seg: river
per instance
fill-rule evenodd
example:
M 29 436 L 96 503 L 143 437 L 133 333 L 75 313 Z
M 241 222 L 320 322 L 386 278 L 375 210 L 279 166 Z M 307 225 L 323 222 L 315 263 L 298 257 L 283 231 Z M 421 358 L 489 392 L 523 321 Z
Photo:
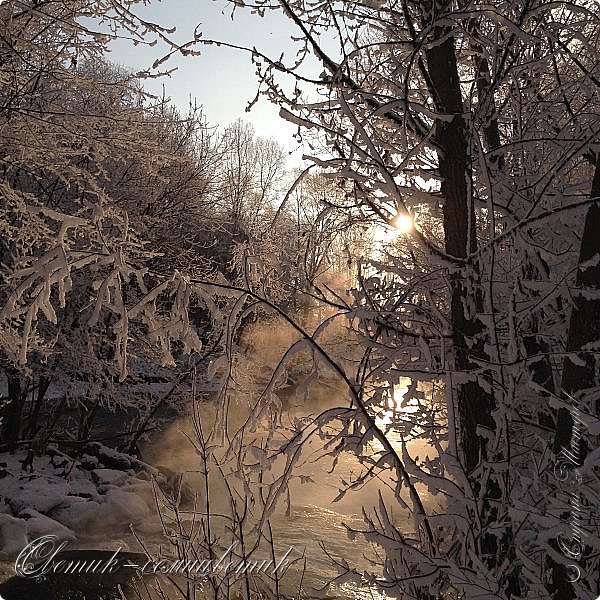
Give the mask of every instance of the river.
M 332 470 L 333 457 L 323 450 L 324 440 L 315 435 L 305 442 L 287 494 L 283 495 L 270 519 L 278 556 L 293 546 L 293 556 L 304 558 L 291 567 L 282 584 L 283 595 L 297 597 L 299 585 L 303 588 L 303 598 L 316 597 L 313 592 L 340 573 L 333 567 L 331 558 L 347 562 L 359 572 L 366 571 L 381 575 L 381 566 L 374 566 L 373 561 L 382 562 L 382 550 L 359 535 L 350 539 L 346 526 L 360 530 L 365 527 L 362 511 L 372 514 L 381 493 L 397 528 L 410 534 L 413 527 L 411 519 L 391 490 L 391 474 L 383 473 L 333 503 L 344 481 L 351 482 L 361 470 L 361 463 L 355 454 L 341 449 L 335 452 L 335 469 Z M 247 451 L 250 446 L 259 446 L 249 457 L 264 458 L 261 450 L 267 437 L 272 448 L 278 437 L 278 431 L 289 431 L 286 427 L 326 410 L 349 405 L 349 397 L 346 386 L 336 375 L 321 364 L 319 377 L 303 390 L 315 366 L 307 353 L 294 357 L 283 378 L 288 378 L 269 400 L 279 406 L 277 411 L 267 413 L 252 427 L 248 427 L 249 406 L 256 402 L 286 349 L 299 337 L 279 320 L 252 325 L 246 330 L 233 361 L 234 367 L 231 376 L 234 381 L 228 393 L 228 432 L 235 432 L 245 422 L 247 427 L 241 447 Z M 206 399 L 196 404 L 196 410 L 176 421 L 144 448 L 142 457 L 151 464 L 186 473 L 185 479 L 193 489 L 200 491 L 198 506 L 205 510 L 203 466 L 195 447 L 201 426 L 203 436 L 207 436 L 215 420 L 217 401 Z M 255 486 L 244 489 L 231 475 L 224 479 L 213 462 L 208 470 L 209 511 L 222 514 L 230 511 L 230 495 L 227 484 L 242 497 L 255 500 L 249 503 L 250 511 L 260 514 L 257 490 L 277 481 L 284 471 L 286 457 L 282 455 L 266 463 L 264 471 L 253 475 Z M 387 436 L 395 448 L 401 449 L 400 428 L 394 428 L 394 421 L 409 417 L 417 408 L 410 403 L 402 407 L 401 402 L 411 380 L 402 377 L 375 420 L 380 427 L 389 429 Z M 327 350 L 337 354 L 346 369 L 354 359 L 352 344 L 348 344 L 344 328 L 336 326 L 321 340 Z M 327 591 L 330 597 L 369 599 L 386 597 L 364 582 L 346 582 L 333 584 Z M 412 455 L 434 458 L 434 450 L 420 439 L 407 443 Z M 212 517 L 212 532 L 229 540 L 218 517 Z M 442 508 L 420 488 L 428 509 Z M 281 424 L 268 434 L 268 420 L 278 418 L 281 413 Z M 227 462 L 223 449 L 215 449 L 214 454 L 223 465 Z M 269 558 L 263 544 L 255 554 L 261 558 Z M 378 448 L 378 441 L 371 441 L 369 447 L 374 453 Z M 249 531 L 253 522 L 249 516 L 245 522 Z
M 281 598 L 315 598 L 324 596 L 317 591 L 339 574 L 333 563 L 346 563 L 358 573 L 382 574 L 383 550 L 360 535 L 349 536 L 348 529 L 364 529 L 363 511 L 372 517 L 381 497 L 396 528 L 410 535 L 414 525 L 402 501 L 394 496 L 391 471 L 382 471 L 334 502 L 341 489 L 365 470 L 361 457 L 340 445 L 348 436 L 334 439 L 323 434 L 335 432 L 340 423 L 334 419 L 318 433 L 311 424 L 319 414 L 339 408 L 347 410 L 350 398 L 346 384 L 305 346 L 296 355 L 287 357 L 287 366 L 267 395 L 263 393 L 285 351 L 301 337 L 280 319 L 247 326 L 241 339 L 232 349 L 231 361 L 216 364 L 214 381 L 229 381 L 225 394 L 210 391 L 210 386 L 197 391 L 187 413 L 179 417 L 141 446 L 143 460 L 183 481 L 182 489 L 188 491 L 188 503 L 175 510 L 163 502 L 162 523 L 149 517 L 138 532 L 153 558 L 216 558 L 234 541 L 245 543 L 245 557 L 255 540 L 259 546 L 249 558 L 256 560 L 271 558 L 271 537 L 277 560 L 291 548 L 290 558 L 296 559 L 278 584 Z M 395 449 L 401 449 L 402 421 L 419 415 L 414 401 L 402 402 L 411 380 L 401 377 L 382 398 L 375 420 Z M 6 600 L 34 597 L 42 591 L 57 598 L 70 598 L 75 589 L 84 590 L 99 583 L 63 577 L 37 585 L 33 580 L 15 578 L 4 587 L 14 596 Z M 349 373 L 360 358 L 360 349 L 342 323 L 334 321 L 319 337 L 319 344 Z M 140 551 L 136 536 L 100 529 L 96 535 L 78 539 L 79 557 L 100 555 L 118 548 Z M 386 597 L 361 578 L 334 582 L 323 594 L 328 598 L 381 599 Z M 286 472 L 294 475 L 261 529 L 268 537 L 257 538 L 256 527 L 270 502 L 269 495 Z M 226 418 L 228 436 L 238 442 L 237 453 L 227 454 L 228 445 L 219 442 L 220 428 L 212 428 L 226 397 L 228 409 Z M 314 433 L 290 453 L 272 453 L 282 442 L 293 439 L 292 432 L 306 427 Z M 406 444 L 412 456 L 435 458 L 435 451 L 424 440 L 414 439 Z M 418 487 L 428 512 L 443 510 L 434 498 Z M 375 455 L 383 448 L 376 439 L 362 447 L 362 458 Z M 431 383 L 422 383 L 425 401 L 433 402 L 435 393 Z M 208 468 L 204 470 L 202 439 L 210 446 Z M 253 421 L 248 419 L 254 405 L 266 409 Z M 184 598 L 175 588 L 169 588 L 168 599 Z M 293 455 L 298 457 L 292 470 L 286 469 L 286 460 Z M 234 473 L 240 466 L 247 479 L 246 485 Z M 305 319 L 303 325 L 313 333 L 316 326 Z M 245 594 L 234 590 L 229 598 L 245 598 Z M 213 598 L 205 582 L 206 598 Z M 311 315 L 315 323 L 324 315 Z M 235 511 L 246 516 L 232 519 Z M 119 581 L 101 581 L 109 586 Z

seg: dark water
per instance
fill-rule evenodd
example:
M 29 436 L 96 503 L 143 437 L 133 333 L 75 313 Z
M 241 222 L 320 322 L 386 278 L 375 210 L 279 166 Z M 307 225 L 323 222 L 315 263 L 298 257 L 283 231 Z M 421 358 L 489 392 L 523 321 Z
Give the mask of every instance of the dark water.
M 48 573 L 37 578 L 29 577 L 13 577 L 0 585 L 0 596 L 7 600 L 121 600 L 125 597 L 134 597 L 135 575 L 130 568 L 116 568 L 114 573 Z M 52 560 L 53 564 L 59 565 L 59 561 L 95 561 L 100 561 L 104 564 L 109 562 L 115 551 L 93 550 L 74 550 L 59 553 Z M 119 560 L 125 562 L 132 562 L 137 564 L 145 562 L 145 555 L 139 553 L 123 552 L 118 555 Z

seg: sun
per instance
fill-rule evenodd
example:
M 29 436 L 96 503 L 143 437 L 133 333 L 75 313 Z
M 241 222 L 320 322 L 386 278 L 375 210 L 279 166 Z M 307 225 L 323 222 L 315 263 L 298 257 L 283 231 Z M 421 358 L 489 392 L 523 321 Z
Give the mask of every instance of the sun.
M 414 227 L 414 222 L 412 218 L 409 214 L 403 213 L 399 213 L 391 222 L 391 224 L 394 228 L 398 234 L 404 234 L 410 232 Z
M 399 213 L 387 223 L 379 225 L 374 228 L 374 242 L 378 250 L 385 248 L 390 244 L 394 243 L 400 236 L 410 233 L 414 228 L 414 222 L 412 216 L 408 213 Z

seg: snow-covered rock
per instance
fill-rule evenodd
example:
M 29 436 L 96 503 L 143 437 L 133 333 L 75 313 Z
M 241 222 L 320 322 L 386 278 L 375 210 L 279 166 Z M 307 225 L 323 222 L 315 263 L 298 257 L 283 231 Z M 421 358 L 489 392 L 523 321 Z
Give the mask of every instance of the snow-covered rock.
M 156 480 L 163 493 L 173 498 L 178 498 L 184 507 L 193 505 L 196 498 L 196 491 L 192 485 L 185 480 L 185 473 L 175 471 L 163 466 L 156 466 L 159 473 Z
M 122 525 L 126 530 L 130 523 L 136 523 L 145 519 L 149 514 L 149 507 L 138 495 L 115 488 L 108 491 L 105 497 L 104 503 L 101 506 L 101 514 L 105 514 L 107 519 L 111 519 L 116 526 Z
M 90 454 L 84 454 L 81 459 L 81 467 L 87 470 L 92 470 L 98 467 L 99 463 L 98 457 L 89 455 Z
M 99 520 L 99 512 L 100 504 L 94 500 L 90 500 L 75 496 L 66 496 L 58 506 L 53 509 L 49 516 L 66 527 L 77 532 L 89 532 L 94 524 Z
M 98 485 L 112 485 L 117 486 L 124 483 L 130 476 L 125 472 L 119 470 L 106 468 L 104 469 L 96 469 L 91 472 L 92 480 Z
M 65 497 L 62 503 L 51 512 L 50 517 L 73 531 L 92 535 L 110 530 L 111 533 L 127 530 L 130 524 L 139 522 L 147 519 L 150 510 L 146 502 L 136 494 L 124 491 L 117 488 L 110 488 L 105 495 L 98 496 L 98 501 L 90 500 L 75 496 Z
M 26 508 L 32 508 L 41 513 L 47 513 L 62 502 L 63 498 L 68 492 L 68 482 L 63 478 L 51 476 L 43 477 L 35 475 L 23 475 L 16 477 L 8 477 L 4 479 L 1 493 L 8 501 L 12 509 L 13 513 L 17 514 Z
M 150 526 L 150 522 L 160 522 L 151 516 L 155 509 L 152 476 L 158 473 L 155 469 L 123 454 L 99 444 L 91 444 L 89 450 L 98 456 L 88 456 L 88 470 L 82 468 L 82 463 L 55 449 L 50 454 L 35 458 L 33 474 L 21 470 L 21 463 L 24 453 L 2 454 L 0 459 L 7 462 L 6 472 L 0 481 L 0 516 L 5 529 L 5 549 L 0 547 L 1 556 L 12 556 L 14 549 L 20 551 L 28 542 L 42 535 L 53 534 L 64 540 L 73 540 L 80 536 L 105 536 L 128 531 L 129 524 Z M 113 468 L 97 468 L 102 464 L 110 463 Z M 59 461 L 63 457 L 67 461 L 68 469 Z
M 74 532 L 57 521 L 38 512 L 33 509 L 26 509 L 17 516 L 22 519 L 25 519 L 27 534 L 30 542 L 44 535 L 56 535 L 60 541 L 73 541 L 77 538 Z
M 96 485 L 90 480 L 80 476 L 72 479 L 69 482 L 69 495 L 74 496 L 78 496 L 83 498 L 97 500 L 98 496 L 98 491 Z
M 127 455 L 105 446 L 98 442 L 91 442 L 86 447 L 86 453 L 97 458 L 105 467 L 125 471 L 132 467 L 132 458 Z
M 17 557 L 20 552 L 25 548 L 28 542 L 26 524 L 24 520 L 5 514 L 0 514 L 0 560 L 12 560 Z
M 147 505 L 152 510 L 156 507 L 156 503 L 153 486 L 150 481 L 144 481 L 132 478 L 131 478 L 121 486 L 122 491 L 133 493 L 142 498 Z

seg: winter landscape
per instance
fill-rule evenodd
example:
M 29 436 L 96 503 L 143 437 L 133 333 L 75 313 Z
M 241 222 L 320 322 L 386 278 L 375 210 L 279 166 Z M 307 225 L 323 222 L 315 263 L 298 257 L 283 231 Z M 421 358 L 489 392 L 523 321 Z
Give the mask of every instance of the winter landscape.
M 600 3 L 592 0 L 0 0 L 0 600 L 279 600 L 333 598 L 361 600 L 598 600 L 600 591 Z

